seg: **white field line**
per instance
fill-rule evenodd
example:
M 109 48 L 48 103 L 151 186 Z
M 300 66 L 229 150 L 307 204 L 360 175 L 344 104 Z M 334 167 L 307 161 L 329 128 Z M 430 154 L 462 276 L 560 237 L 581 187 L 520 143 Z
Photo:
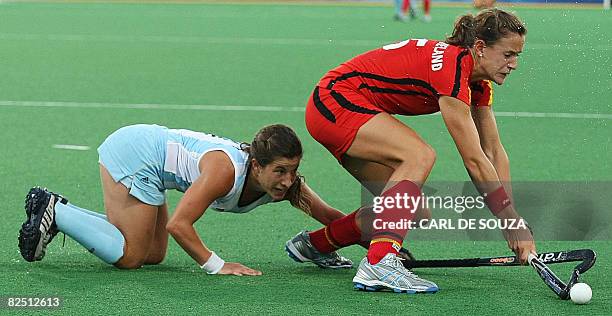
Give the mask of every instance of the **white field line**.
M 544 118 L 557 118 L 580 119 L 603 119 L 607 120 L 612 119 L 612 114 L 585 113 L 552 113 L 530 112 L 495 112 L 495 115 L 499 117 L 521 117 Z
M 240 111 L 271 112 L 304 112 L 304 107 L 259 106 L 248 106 L 226 105 L 199 105 L 177 104 L 135 104 L 113 103 L 92 103 L 70 102 L 40 101 L 4 101 L 0 100 L 0 106 L 7 107 L 48 107 L 71 108 L 91 108 L 114 109 L 141 109 L 164 110 L 190 110 L 213 111 Z
M 69 150 L 86 151 L 90 149 L 90 147 L 89 146 L 79 145 L 60 144 L 55 144 L 51 147 L 58 149 Z
M 0 40 L 7 40 L 36 41 L 44 40 L 51 41 L 106 42 L 126 42 L 177 43 L 196 44 L 200 43 L 209 44 L 243 44 L 266 45 L 301 45 L 305 46 L 324 45 L 365 46 L 377 46 L 386 44 L 379 41 L 367 40 L 344 40 L 322 39 L 279 38 L 249 38 L 241 37 L 237 38 L 225 37 L 182 36 L 146 35 L 137 36 L 115 35 L 90 35 L 68 34 L 31 34 L 9 33 L 0 33 Z
M 300 45 L 304 46 L 327 45 L 355 46 L 376 47 L 388 44 L 388 42 L 376 40 L 344 39 L 318 39 L 296 38 L 255 38 L 239 37 L 235 38 L 227 37 L 185 36 L 151 35 L 130 36 L 126 35 L 110 35 L 62 34 L 40 34 L 18 33 L 0 33 L 0 40 L 41 41 L 39 40 L 56 41 L 99 42 L 127 42 L 180 43 L 195 44 L 199 43 L 212 44 L 232 44 L 275 45 Z M 586 45 L 575 43 L 545 44 L 543 43 L 526 43 L 526 49 L 558 49 L 587 51 L 602 50 L 612 50 L 612 45 Z
M 71 102 L 43 101 L 18 101 L 0 100 L 0 107 L 39 107 L 62 108 L 79 108 L 86 109 L 90 108 L 107 109 L 136 109 L 159 110 L 183 110 L 206 111 L 227 111 L 250 112 L 304 112 L 304 106 L 292 106 L 288 107 L 274 106 L 251 106 L 229 105 L 204 105 L 172 104 L 138 104 L 116 103 L 105 103 L 99 102 L 93 103 Z M 501 117 L 549 118 L 572 119 L 589 119 L 612 120 L 612 114 L 592 113 L 555 113 L 533 112 L 495 112 L 496 116 Z

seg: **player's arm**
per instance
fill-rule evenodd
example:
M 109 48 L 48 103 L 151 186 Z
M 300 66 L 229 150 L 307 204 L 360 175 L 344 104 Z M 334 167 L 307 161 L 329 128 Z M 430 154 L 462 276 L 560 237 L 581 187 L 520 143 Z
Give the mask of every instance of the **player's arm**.
M 306 201 L 307 208 L 303 208 L 298 205 L 296 207 L 300 209 L 322 224 L 327 225 L 331 223 L 334 220 L 345 216 L 345 214 L 327 204 L 313 189 L 309 187 L 306 183 L 302 182 L 301 184 L 301 192 L 303 200 Z
M 496 122 L 495 116 L 490 106 L 473 106 L 471 111 L 474 122 L 478 131 L 481 146 L 485 154 L 495 168 L 499 178 L 511 199 L 512 199 L 512 194 L 510 168 L 509 159 L 504 147 L 501 142 Z
M 470 109 L 465 103 L 458 99 L 446 96 L 441 96 L 439 100 L 440 110 L 446 126 L 454 141 L 466 168 L 475 185 L 482 194 L 491 192 L 501 186 L 500 180 L 493 165 L 486 155 L 481 146 L 478 131 L 474 122 L 471 117 Z M 519 216 L 511 209 L 504 214 L 510 218 Z
M 259 275 L 262 273 L 237 263 L 224 262 L 210 251 L 202 241 L 193 225 L 204 213 L 213 201 L 227 194 L 233 186 L 234 180 L 234 168 L 228 156 L 220 151 L 213 151 L 204 155 L 199 164 L 201 174 L 185 193 L 179 202 L 174 213 L 169 220 L 166 227 L 168 231 L 182 248 L 201 266 L 207 271 L 221 274 L 250 275 Z
M 470 113 L 469 107 L 463 102 L 453 97 L 441 96 L 439 102 L 441 113 L 448 130 L 452 137 L 461 156 L 465 166 L 472 180 L 481 194 L 487 193 L 490 197 L 497 196 L 496 200 L 489 199 L 488 206 L 499 219 L 521 219 L 511 203 L 506 203 L 505 199 L 499 199 L 500 195 L 505 194 L 497 172 L 481 147 L 478 131 Z M 504 234 L 509 246 L 520 258 L 523 263 L 527 262 L 528 253 L 535 252 L 535 247 L 531 234 L 526 230 L 504 230 Z

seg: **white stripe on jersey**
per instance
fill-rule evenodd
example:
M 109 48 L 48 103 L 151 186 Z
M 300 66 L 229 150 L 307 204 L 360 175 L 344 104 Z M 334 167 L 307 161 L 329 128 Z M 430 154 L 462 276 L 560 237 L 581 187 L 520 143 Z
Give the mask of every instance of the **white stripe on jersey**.
M 192 183 L 199 177 L 200 173 L 198 166 L 198 164 L 201 153 L 192 152 L 188 151 L 181 143 L 167 142 L 166 157 L 164 168 L 164 171 L 172 173 L 187 182 Z

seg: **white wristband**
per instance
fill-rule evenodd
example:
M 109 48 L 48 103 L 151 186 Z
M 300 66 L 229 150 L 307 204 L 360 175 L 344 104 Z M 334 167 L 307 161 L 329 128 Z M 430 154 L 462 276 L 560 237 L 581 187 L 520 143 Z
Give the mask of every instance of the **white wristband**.
M 223 267 L 225 263 L 225 261 L 218 256 L 213 251 L 210 257 L 207 262 L 202 265 L 201 268 L 209 274 L 217 274 Z

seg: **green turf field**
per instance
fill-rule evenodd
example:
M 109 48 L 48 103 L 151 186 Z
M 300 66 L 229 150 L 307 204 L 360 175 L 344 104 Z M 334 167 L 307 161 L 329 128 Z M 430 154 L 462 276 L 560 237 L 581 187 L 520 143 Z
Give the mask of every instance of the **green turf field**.
M 0 295 L 60 295 L 65 303 L 58 312 L 69 314 L 287 314 L 533 314 L 610 314 L 612 297 L 610 252 L 612 248 L 610 241 L 540 241 L 537 249 L 550 251 L 587 247 L 599 252 L 598 264 L 583 277 L 593 287 L 594 297 L 589 306 L 578 306 L 558 300 L 529 267 L 423 270 L 417 273 L 438 283 L 442 290 L 434 295 L 402 295 L 354 292 L 351 281 L 356 270 L 329 271 L 294 263 L 284 254 L 284 242 L 302 229 L 319 228 L 315 222 L 284 203 L 266 206 L 242 216 L 209 212 L 196 225 L 204 241 L 222 257 L 264 271 L 261 277 L 206 276 L 173 240 L 162 265 L 124 272 L 106 265 L 68 238 L 64 248 L 59 235 L 42 262 L 31 264 L 22 260 L 17 247 L 18 227 L 24 219 L 23 198 L 30 186 L 42 185 L 66 195 L 75 205 L 103 211 L 95 148 L 115 129 L 131 123 L 152 123 L 204 131 L 246 141 L 264 124 L 280 122 L 293 126 L 303 140 L 306 152 L 301 171 L 319 194 L 340 210 L 351 211 L 359 205 L 359 186 L 306 131 L 301 110 L 316 81 L 329 69 L 361 52 L 405 38 L 444 38 L 456 16 L 469 10 L 461 7 L 434 7 L 432 24 L 415 21 L 403 24 L 392 21 L 391 6 L 271 4 L 82 4 L 0 3 L 0 102 L 1 134 L 0 168 L 2 207 L 0 226 Z M 599 9 L 515 8 L 530 30 L 518 70 L 495 92 L 495 107 L 503 140 L 511 159 L 513 179 L 523 181 L 612 181 L 611 161 L 612 87 L 612 15 Z M 438 160 L 430 179 L 440 181 L 465 181 L 469 179 L 439 115 L 401 119 L 419 132 L 438 152 Z M 502 255 L 509 253 L 502 240 L 485 242 L 420 240 L 406 243 L 419 258 L 447 258 Z M 353 246 L 342 253 L 358 263 L 366 251 Z M 52 148 L 57 144 L 89 146 L 90 150 L 78 151 Z M 555 267 L 561 276 L 568 277 L 569 266 Z M 170 202 L 172 208 L 181 196 L 172 192 Z M 558 114 L 542 117 L 536 113 L 565 113 Z M 552 210 L 541 208 L 542 217 Z

